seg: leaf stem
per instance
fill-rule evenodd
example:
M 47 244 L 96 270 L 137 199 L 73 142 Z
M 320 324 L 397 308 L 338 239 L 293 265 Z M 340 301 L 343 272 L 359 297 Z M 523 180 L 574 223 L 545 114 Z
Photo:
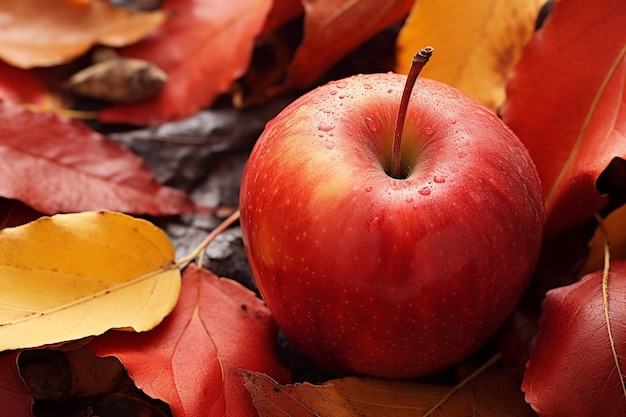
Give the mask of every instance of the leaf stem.
M 602 295 L 604 312 L 608 336 L 612 353 L 624 396 L 626 398 L 626 383 L 621 370 L 614 339 L 610 323 L 609 308 L 609 293 L 608 289 L 610 266 L 610 255 L 608 235 L 603 223 L 602 217 L 596 213 L 595 218 L 598 223 L 601 236 L 603 237 L 604 245 L 604 264 L 602 278 Z
M 495 354 L 476 370 L 460 382 L 455 386 L 436 404 L 427 411 L 422 417 L 426 417 L 430 416 L 441 406 L 453 396 L 453 395 L 470 382 L 478 377 L 482 373 L 487 369 L 496 363 L 501 359 L 501 353 L 499 352 Z
M 394 136 L 392 146 L 390 172 L 390 176 L 397 178 L 402 178 L 401 149 L 402 136 L 409 102 L 412 90 L 421 71 L 430 58 L 433 52 L 433 48 L 428 46 L 421 49 L 414 55 L 406 81 L 402 95 L 400 104 L 397 115 L 394 131 Z
M 240 211 L 236 210 L 228 217 L 207 235 L 203 242 L 198 245 L 192 252 L 177 262 L 176 265 L 179 267 L 184 267 L 186 264 L 199 257 L 200 255 L 206 248 L 218 235 L 237 221 L 240 217 Z M 201 262 L 198 262 L 199 266 L 201 266 Z

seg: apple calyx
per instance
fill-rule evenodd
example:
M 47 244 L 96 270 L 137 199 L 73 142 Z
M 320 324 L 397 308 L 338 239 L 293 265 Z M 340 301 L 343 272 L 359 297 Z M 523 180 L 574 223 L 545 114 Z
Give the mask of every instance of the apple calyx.
M 392 177 L 398 179 L 404 179 L 408 177 L 409 172 L 403 172 L 401 157 L 401 150 L 402 136 L 410 97 L 418 76 L 423 68 L 429 60 L 434 50 L 431 46 L 426 46 L 418 51 L 413 57 L 402 95 L 400 104 L 397 115 L 394 131 L 394 138 L 392 143 L 392 147 L 390 168 L 388 174 Z

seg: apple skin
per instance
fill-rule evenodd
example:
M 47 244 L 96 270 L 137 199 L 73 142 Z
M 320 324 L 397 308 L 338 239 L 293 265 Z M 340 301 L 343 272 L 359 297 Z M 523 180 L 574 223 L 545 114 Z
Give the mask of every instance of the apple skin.
M 512 311 L 527 286 L 540 248 L 545 217 L 538 174 L 525 148 L 509 128 L 480 103 L 439 82 L 420 78 L 412 92 L 402 142 L 403 164 L 408 176 L 398 180 L 387 175 L 396 116 L 406 77 L 397 73 L 360 75 L 328 83 L 300 97 L 269 122 L 254 147 L 243 174 L 240 196 L 241 224 L 248 259 L 262 296 L 285 334 L 311 361 L 335 374 L 358 374 L 389 378 L 409 378 L 432 373 L 460 362 L 488 340 Z

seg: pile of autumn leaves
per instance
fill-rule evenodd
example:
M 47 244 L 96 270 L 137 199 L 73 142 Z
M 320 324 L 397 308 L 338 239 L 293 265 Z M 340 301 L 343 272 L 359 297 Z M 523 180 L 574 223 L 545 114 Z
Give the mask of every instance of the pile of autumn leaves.
M 276 384 L 289 382 L 289 374 L 274 355 L 275 325 L 260 299 L 240 285 L 192 265 L 179 272 L 191 258 L 177 261 L 169 238 L 151 223 L 114 212 L 159 215 L 211 212 L 177 190 L 161 186 L 138 156 L 81 124 L 57 115 L 68 111 L 84 94 L 109 101 L 94 114 L 100 121 L 152 125 L 190 116 L 213 103 L 221 95 L 230 94 L 235 105 L 262 103 L 283 92 L 310 88 L 321 75 L 351 50 L 389 26 L 403 21 L 396 45 L 397 71 L 405 71 L 414 50 L 429 43 L 438 51 L 422 75 L 449 83 L 497 111 L 527 146 L 541 176 L 547 217 L 546 241 L 533 288 L 502 334 L 515 334 L 503 341 L 504 363 L 523 366 L 529 354 L 518 351 L 534 348 L 522 388 L 535 411 L 542 416 L 596 415 L 623 416 L 626 409 L 626 388 L 624 384 L 626 264 L 614 260 L 606 273 L 602 230 L 596 231 L 588 258 L 569 250 L 587 246 L 586 228 L 601 212 L 614 259 L 626 256 L 625 211 L 618 202 L 623 180 L 618 174 L 626 151 L 625 138 L 626 6 L 622 0 L 557 0 L 540 31 L 533 28 L 543 1 L 483 1 L 462 5 L 450 0 L 393 1 L 382 11 L 378 2 L 320 1 L 250 0 L 170 0 L 154 11 L 128 11 L 98 0 L 52 2 L 19 0 L 2 4 L 6 22 L 0 29 L 0 152 L 3 156 L 0 193 L 5 223 L 20 225 L 29 218 L 10 213 L 18 200 L 44 214 L 79 212 L 40 220 L 0 232 L 0 351 L 0 399 L 12 416 L 31 416 L 32 397 L 22 380 L 16 363 L 22 349 L 79 340 L 99 356 L 116 355 L 135 384 L 150 396 L 167 402 L 174 416 L 204 415 L 207 409 L 218 415 L 276 415 L 278 409 L 289 410 L 289 415 L 383 415 L 399 407 L 411 415 L 422 409 L 433 415 L 457 415 L 473 404 L 487 415 L 532 415 L 519 396 L 519 384 L 500 373 L 486 372 L 448 397 L 452 388 L 393 381 L 371 381 L 352 377 L 321 386 Z M 271 72 L 253 61 L 254 45 L 268 45 L 275 55 Z M 79 79 L 88 90 L 66 85 L 92 62 L 109 66 L 92 68 Z M 286 40 L 295 24 L 305 34 L 296 46 Z M 97 92 L 112 90 L 110 79 L 125 92 L 120 100 Z M 105 45 L 117 56 L 96 57 L 94 45 Z M 139 85 L 126 82 L 140 72 L 150 81 Z M 363 407 L 363 392 L 381 392 Z M 131 329 L 142 333 L 112 331 L 108 329 Z M 537 323 L 542 329 L 535 340 Z

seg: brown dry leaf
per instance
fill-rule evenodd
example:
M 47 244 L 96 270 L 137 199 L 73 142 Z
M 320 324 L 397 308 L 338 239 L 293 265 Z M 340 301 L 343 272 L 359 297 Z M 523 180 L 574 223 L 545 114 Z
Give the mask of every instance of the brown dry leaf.
M 119 103 L 130 103 L 140 101 L 156 95 L 167 81 L 168 77 L 166 73 L 152 63 L 142 60 L 130 58 L 118 57 L 94 64 L 76 73 L 68 80 L 67 87 L 72 92 L 92 98 Z
M 112 391 L 126 375 L 122 364 L 114 357 L 100 358 L 84 347 L 65 352 L 51 349 L 25 350 L 20 353 L 19 362 L 20 374 L 34 399 L 39 400 L 53 400 L 57 401 L 95 396 Z
M 397 72 L 407 73 L 413 56 L 417 50 L 426 45 L 432 45 L 435 50 L 433 57 L 421 73 L 422 76 L 440 81 L 455 87 L 486 105 L 495 112 L 504 101 L 507 76 L 515 63 L 519 60 L 523 48 L 532 36 L 537 15 L 545 0 L 521 0 L 517 1 L 497 0 L 483 0 L 467 2 L 459 2 L 455 0 L 419 0 L 415 5 L 405 25 L 401 31 L 397 43 Z
M 163 12 L 131 13 L 126 10 L 113 7 L 105 0 L 76 1 L 68 0 L 10 0 L 2 2 L 2 9 L 0 13 L 0 58 L 10 64 L 20 68 L 30 68 L 40 66 L 53 66 L 70 60 L 82 54 L 97 43 L 115 47 L 120 47 L 134 43 L 159 26 L 166 20 L 167 14 Z
M 392 415 L 396 417 L 411 417 L 427 415 L 433 417 L 462 416 L 503 417 L 530 417 L 535 415 L 524 401 L 519 386 L 511 376 L 500 370 L 488 370 L 459 390 L 442 405 L 435 410 L 430 411 L 454 387 L 410 382 L 351 377 L 329 381 L 320 386 L 307 383 L 291 385 L 280 385 L 264 374 L 243 371 L 245 384 L 251 394 L 260 417 L 275 417 L 288 415 L 292 417 L 330 416 L 335 417 L 379 417 Z

